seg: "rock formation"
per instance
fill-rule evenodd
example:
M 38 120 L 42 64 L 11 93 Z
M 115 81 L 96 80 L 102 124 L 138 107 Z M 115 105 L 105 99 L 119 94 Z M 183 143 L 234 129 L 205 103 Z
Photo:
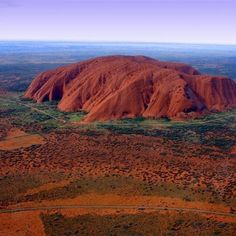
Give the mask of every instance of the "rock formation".
M 83 110 L 88 113 L 85 118 L 85 121 L 105 120 L 140 117 L 140 116 L 152 118 L 167 117 L 171 119 L 193 118 L 212 111 L 221 111 L 232 108 L 236 108 L 236 85 L 234 81 L 225 77 L 221 77 L 202 75 L 191 66 L 179 63 L 163 62 L 142 56 L 109 56 L 92 59 L 78 63 L 58 68 L 47 72 L 43 72 L 34 79 L 25 94 L 25 97 L 33 99 L 38 102 L 43 102 L 49 100 L 59 100 L 58 108 L 63 111 L 76 111 Z

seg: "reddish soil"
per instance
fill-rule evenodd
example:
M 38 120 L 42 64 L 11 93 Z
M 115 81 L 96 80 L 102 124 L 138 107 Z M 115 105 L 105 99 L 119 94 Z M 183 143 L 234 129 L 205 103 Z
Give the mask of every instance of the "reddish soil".
M 9 213 L 0 214 L 0 220 L 1 224 L 0 231 L 0 236 L 28 236 L 26 235 L 35 236 L 43 236 L 45 235 L 44 231 L 44 227 L 39 215 L 39 212 L 19 212 L 21 213 L 13 214 Z
M 14 129 L 9 130 L 3 140 L 0 140 L 0 150 L 12 150 L 25 147 L 29 147 L 36 144 L 43 144 L 44 142 L 44 140 L 40 135 L 36 134 L 28 134 L 21 130 L 16 128 L 12 128 Z
M 236 85 L 234 81 L 228 78 L 203 75 L 190 66 L 183 64 L 166 62 L 162 62 L 149 58 L 141 56 L 132 57 L 130 56 L 110 56 L 97 58 L 42 73 L 33 81 L 25 94 L 25 98 L 32 98 L 38 102 L 42 102 L 48 100 L 60 100 L 59 109 L 65 111 L 74 111 L 83 110 L 89 112 L 84 121 L 105 120 L 131 117 L 167 117 L 175 119 L 196 117 L 210 111 L 222 111 L 226 109 L 236 107 Z
M 151 196 L 131 195 L 125 196 L 114 194 L 104 194 L 91 193 L 87 194 L 83 194 L 74 198 L 70 198 L 51 200 L 43 200 L 39 202 L 36 201 L 32 202 L 24 202 L 9 206 L 13 209 L 18 208 L 36 207 L 57 206 L 80 205 L 99 205 L 97 206 L 108 205 L 113 206 L 134 205 L 155 206 L 175 208 L 183 208 L 203 210 L 220 212 L 225 213 L 229 213 L 230 208 L 222 204 L 214 204 L 206 202 L 197 201 L 189 202 L 183 200 L 179 198 L 171 197 Z M 236 224 L 236 218 L 234 218 L 235 222 Z M 101 211 L 98 208 L 97 211 Z
M 34 176 L 41 172 L 45 172 L 49 174 L 54 171 L 63 173 L 65 179 L 47 183 L 39 186 L 30 188 L 16 196 L 10 201 L 2 201 L 2 207 L 12 208 L 78 204 L 85 205 L 127 204 L 148 205 L 155 205 L 167 207 L 192 208 L 229 213 L 236 205 L 234 200 L 236 196 L 235 186 L 235 176 L 236 158 L 227 158 L 227 154 L 215 147 L 205 153 L 198 156 L 192 156 L 207 147 L 203 145 L 165 140 L 160 137 L 151 137 L 140 135 L 125 135 L 109 133 L 98 134 L 99 132 L 88 135 L 84 132 L 66 130 L 44 134 L 44 144 L 12 150 L 0 151 L 0 156 L 3 156 L 0 167 L 0 175 L 2 179 L 17 175 L 21 176 L 28 175 Z M 119 192 L 102 194 L 97 192 L 82 193 L 74 197 L 40 200 L 34 199 L 30 197 L 41 192 L 65 187 L 75 180 L 79 180 L 88 177 L 96 179 L 102 177 L 106 178 L 111 176 L 129 177 L 146 184 L 150 191 L 157 185 L 175 185 L 174 196 L 162 196 L 157 193 L 153 195 L 141 195 L 137 192 L 127 192 L 128 183 L 121 187 Z M 40 213 L 49 214 L 57 211 L 67 217 L 74 217 L 87 214 L 96 215 L 140 214 L 152 211 L 147 209 L 142 210 L 116 209 L 72 209 L 70 210 L 44 211 L 9 213 L 0 214 L 1 229 L 0 236 L 4 235 L 45 235 Z M 208 219 L 231 224 L 235 224 L 235 217 L 227 216 L 204 215 L 207 223 Z M 189 195 L 194 198 L 190 201 L 177 195 L 182 187 L 186 188 L 185 193 L 188 194 L 189 188 Z M 210 197 L 203 200 L 197 198 L 199 189 L 204 189 L 204 195 Z M 178 214 L 182 218 L 182 213 L 166 211 L 157 211 L 162 214 Z M 21 132 L 12 129 L 7 135 L 16 136 Z M 221 158 L 210 158 L 211 153 L 220 154 Z M 18 202 L 17 197 L 21 196 L 25 196 L 24 201 Z M 160 155 L 166 151 L 166 155 Z M 67 188 L 65 193 L 71 189 Z
M 2 152 L 5 158 L 1 161 L 0 172 L 2 176 L 7 175 L 37 173 L 41 171 L 55 171 L 67 173 L 74 178 L 82 178 L 86 176 L 93 178 L 108 176 L 120 176 L 131 177 L 139 181 L 143 181 L 152 186 L 164 184 L 173 184 L 180 187 L 191 188 L 196 194 L 200 188 L 204 190 L 210 196 L 222 199 L 223 201 L 235 198 L 235 175 L 236 159 L 232 158 L 227 158 L 227 154 L 217 149 L 207 150 L 206 154 L 199 154 L 199 158 L 193 155 L 205 149 L 204 145 L 192 144 L 192 145 L 165 140 L 158 137 L 150 137 L 138 135 L 124 135 L 108 134 L 88 136 L 78 133 L 62 132 L 44 135 L 45 144 L 12 151 L 6 151 Z M 221 155 L 221 158 L 209 158 L 212 153 Z M 165 156 L 160 155 L 165 150 Z

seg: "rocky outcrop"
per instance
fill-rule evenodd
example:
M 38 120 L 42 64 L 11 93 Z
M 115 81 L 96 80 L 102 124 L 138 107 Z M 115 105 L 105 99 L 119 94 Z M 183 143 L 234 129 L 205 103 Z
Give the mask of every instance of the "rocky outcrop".
M 141 116 L 154 118 L 163 117 L 167 117 L 171 119 L 180 118 L 190 118 L 202 115 L 206 112 L 215 111 L 221 111 L 236 107 L 236 85 L 234 81 L 228 78 L 212 76 L 202 75 L 191 66 L 179 63 L 164 62 L 141 56 L 110 56 L 106 57 L 95 58 L 75 64 L 58 68 L 54 70 L 42 73 L 34 79 L 25 94 L 25 97 L 33 99 L 38 102 L 43 102 L 49 100 L 59 100 L 58 108 L 63 111 L 76 111 L 83 110 L 88 113 L 84 121 L 106 120 L 124 118 L 132 118 Z

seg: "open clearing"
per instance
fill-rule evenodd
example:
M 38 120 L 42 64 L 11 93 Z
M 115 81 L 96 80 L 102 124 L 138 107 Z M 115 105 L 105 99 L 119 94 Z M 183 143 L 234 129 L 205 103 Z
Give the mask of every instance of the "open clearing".
M 15 149 L 29 147 L 33 145 L 40 144 L 44 144 L 44 138 L 38 134 L 28 134 L 18 129 L 13 129 L 8 132 L 7 137 L 6 137 L 1 141 L 0 142 L 0 150 L 13 150 Z

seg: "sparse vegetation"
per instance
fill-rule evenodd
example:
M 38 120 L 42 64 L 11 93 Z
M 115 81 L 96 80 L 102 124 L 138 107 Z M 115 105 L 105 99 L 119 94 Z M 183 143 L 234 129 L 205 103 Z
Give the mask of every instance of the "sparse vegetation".
M 227 53 L 213 49 L 188 49 L 179 45 L 169 53 L 164 52 L 162 46 L 153 44 L 151 51 L 141 44 L 128 47 L 122 44 L 117 47 L 113 44 L 99 48 L 97 44 L 60 43 L 40 42 L 40 47 L 33 42 L 1 42 L 0 55 L 0 142 L 7 139 L 11 129 L 17 128 L 26 132 L 26 135 L 40 135 L 45 140 L 45 144 L 36 144 L 26 147 L 20 147 L 10 150 L 0 150 L 0 208 L 47 206 L 56 202 L 68 204 L 74 201 L 77 205 L 76 197 L 95 196 L 91 204 L 99 204 L 100 199 L 104 202 L 111 200 L 105 197 L 109 192 L 123 200 L 121 204 L 128 204 L 124 199 L 140 198 L 142 203 L 143 199 L 160 198 L 171 199 L 189 204 L 195 208 L 210 206 L 211 210 L 224 208 L 235 214 L 235 153 L 231 149 L 236 146 L 236 110 L 220 113 L 210 114 L 202 118 L 180 122 L 163 119 L 146 119 L 142 117 L 106 122 L 96 122 L 84 125 L 73 124 L 81 121 L 86 114 L 82 112 L 65 113 L 57 110 L 57 102 L 46 102 L 39 104 L 23 98 L 22 94 L 36 75 L 41 72 L 68 63 L 74 62 L 94 56 L 124 52 L 128 54 L 143 54 L 169 61 L 188 62 L 204 74 L 224 75 L 236 79 L 236 66 L 235 53 L 227 49 Z M 79 210 L 68 217 L 67 211 L 44 211 L 40 216 L 47 236 L 72 235 L 131 235 L 135 236 L 148 235 L 222 235 L 235 236 L 235 224 L 231 223 L 232 217 L 218 217 L 189 213 L 164 211 L 160 212 L 146 213 L 145 207 L 141 207 L 136 211 L 129 214 L 117 209 L 114 214 L 107 213 L 85 214 Z M 44 232 L 37 231 L 40 213 L 23 212 L 14 214 L 0 214 L 1 235 L 19 235 L 24 233 L 15 227 L 15 234 L 7 233 L 16 225 L 25 229 L 25 235 L 37 234 L 42 236 Z M 24 219 L 29 219 L 29 228 L 25 223 Z M 4 220 L 9 219 L 9 225 L 4 224 Z
M 54 173 L 47 174 L 49 173 L 36 173 L 33 175 L 21 175 L 19 174 L 4 176 L 0 178 L 0 188 L 5 191 L 0 191 L 0 205 L 2 206 L 9 202 L 15 202 L 19 199 L 19 194 L 21 194 L 32 188 L 38 187 L 46 183 L 54 181 L 58 181 L 66 177 L 62 173 L 58 172 L 58 173 L 54 172 Z
M 66 217 L 59 213 L 51 214 L 41 214 L 41 218 L 44 224 L 46 234 L 49 236 L 72 235 L 95 235 L 99 236 L 110 235 L 125 236 L 163 235 L 199 235 L 199 232 L 204 231 L 204 235 L 214 235 L 216 231 L 223 236 L 233 235 L 234 229 L 234 224 L 230 223 L 226 223 L 223 229 L 218 222 L 212 219 L 206 220 L 206 219 L 195 214 L 162 214 L 154 212 L 154 213 L 125 214 L 111 215 L 103 215 L 105 216 L 85 214 L 73 217 Z
M 132 177 L 112 176 L 108 177 L 88 178 L 83 178 L 72 182 L 68 185 L 61 187 L 39 192 L 33 195 L 27 195 L 18 199 L 18 202 L 25 201 L 30 201 L 53 200 L 60 199 L 73 198 L 83 194 L 93 193 L 103 194 L 107 194 L 111 193 L 126 196 L 151 196 L 176 197 L 185 200 L 186 196 L 188 196 L 189 201 L 199 200 L 203 201 L 207 201 L 211 194 L 206 194 L 200 187 L 197 191 L 188 187 L 186 187 L 169 183 L 156 184 L 151 184 L 138 180 L 136 180 Z
M 141 117 L 134 119 L 125 119 L 107 122 L 95 122 L 90 124 L 78 125 L 72 123 L 81 121 L 86 114 L 82 112 L 74 113 L 67 113 L 57 110 L 57 102 L 47 102 L 39 105 L 30 100 L 24 99 L 18 95 L 0 96 L 0 118 L 3 122 L 0 126 L 0 140 L 6 139 L 10 129 L 16 127 L 30 134 L 40 134 L 46 142 L 41 145 L 34 145 L 6 151 L 0 150 L 1 161 L 0 174 L 0 188 L 5 190 L 0 195 L 0 203 L 2 207 L 14 204 L 39 204 L 45 201 L 64 201 L 92 193 L 104 196 L 111 193 L 120 197 L 166 197 L 181 200 L 187 204 L 197 202 L 204 202 L 204 204 L 222 204 L 227 207 L 235 204 L 234 195 L 234 161 L 231 151 L 235 143 L 235 110 L 223 113 L 212 114 L 201 119 L 178 122 L 162 119 L 145 119 Z M 67 218 L 62 215 L 56 215 L 57 223 L 53 215 L 45 214 L 41 215 L 47 235 L 59 235 L 58 232 L 82 235 L 88 233 L 89 225 L 85 224 L 78 230 L 78 222 L 92 219 L 94 225 L 106 221 L 105 231 L 92 231 L 96 236 L 107 232 L 123 235 L 125 231 L 133 235 L 146 235 L 146 229 L 127 225 L 120 226 L 115 215 L 96 216 L 84 215 L 71 218 Z M 199 220 L 199 225 L 191 221 L 191 225 L 186 229 L 181 217 L 169 222 L 167 217 L 166 227 L 155 230 L 166 230 L 171 233 L 180 232 L 194 232 L 208 221 Z M 149 216 L 145 214 L 136 214 L 128 217 L 132 226 L 140 219 L 148 219 L 147 225 L 151 230 L 153 222 L 149 223 Z M 204 232 L 209 232 L 209 235 L 224 231 L 216 229 L 216 225 L 204 225 Z M 70 181 L 64 185 L 60 186 L 52 185 L 64 180 Z M 49 189 L 40 187 L 48 183 L 52 184 Z M 33 189 L 39 189 L 39 191 L 26 192 Z M 230 225 L 224 228 L 230 232 Z M 190 219 L 185 219 L 190 225 Z M 157 218 L 159 223 L 159 216 L 152 216 Z

